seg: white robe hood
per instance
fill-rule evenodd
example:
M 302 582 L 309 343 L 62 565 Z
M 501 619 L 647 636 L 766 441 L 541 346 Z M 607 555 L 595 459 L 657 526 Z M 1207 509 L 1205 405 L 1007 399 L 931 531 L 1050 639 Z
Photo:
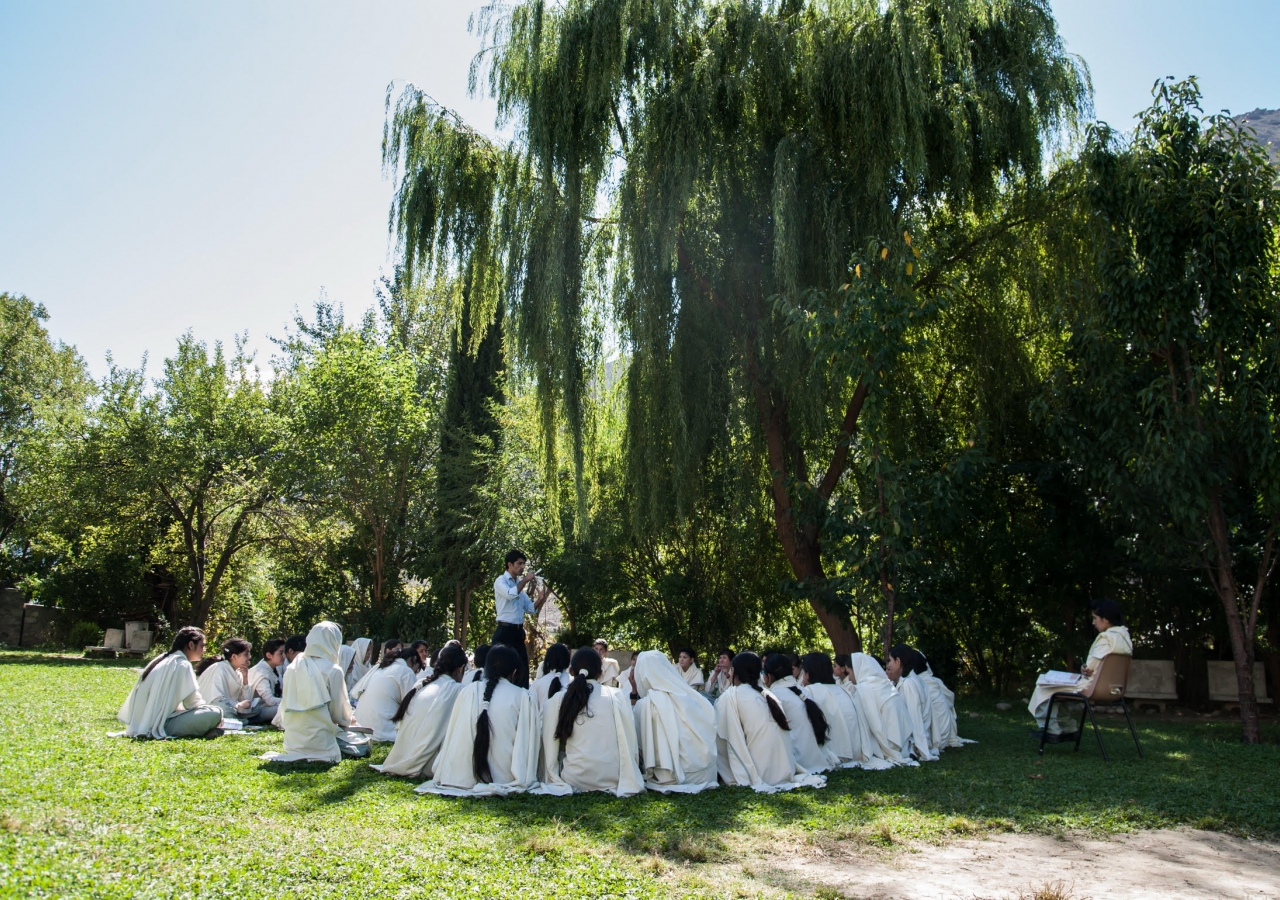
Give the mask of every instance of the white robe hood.
M 714 706 L 689 685 L 676 666 L 660 651 L 644 651 L 637 657 L 634 668 L 635 685 L 641 699 L 635 706 L 636 727 L 646 786 L 660 792 L 694 793 L 717 786 L 716 716 Z
M 910 729 L 904 704 L 879 664 L 866 653 L 851 653 L 851 665 L 857 690 L 855 696 L 870 732 L 880 748 L 880 756 L 897 765 L 919 765 L 910 756 Z
M 327 705 L 331 698 L 328 674 L 329 670 L 338 665 L 339 649 L 342 645 L 340 627 L 331 622 L 320 622 L 308 632 L 306 649 L 295 657 L 287 670 L 287 676 L 283 682 L 281 708 L 282 712 L 303 712 Z

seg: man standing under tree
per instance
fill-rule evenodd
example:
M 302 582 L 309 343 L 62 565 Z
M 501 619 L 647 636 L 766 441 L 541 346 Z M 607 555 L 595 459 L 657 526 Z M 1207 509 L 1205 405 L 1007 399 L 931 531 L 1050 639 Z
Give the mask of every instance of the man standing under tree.
M 493 644 L 504 644 L 515 649 L 523 662 L 512 681 L 524 689 L 529 686 L 528 658 L 525 640 L 524 618 L 526 614 L 537 614 L 547 599 L 547 590 L 543 587 L 536 601 L 531 600 L 526 590 L 529 583 L 535 581 L 536 574 L 524 575 L 527 558 L 520 550 L 512 550 L 506 556 L 506 571 L 494 581 L 495 604 L 497 624 L 492 639 Z

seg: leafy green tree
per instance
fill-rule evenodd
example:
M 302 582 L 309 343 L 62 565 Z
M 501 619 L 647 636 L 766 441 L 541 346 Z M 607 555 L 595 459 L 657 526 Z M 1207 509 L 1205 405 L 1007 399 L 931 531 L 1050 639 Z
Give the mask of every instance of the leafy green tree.
M 1107 499 L 1142 523 L 1141 537 L 1204 571 L 1222 605 L 1236 667 L 1244 741 L 1260 740 L 1253 666 L 1259 609 L 1276 563 L 1276 529 L 1280 519 L 1280 460 L 1275 423 L 1280 392 L 1280 304 L 1277 297 L 1277 217 L 1280 206 L 1276 169 L 1249 133 L 1226 116 L 1199 116 L 1199 89 L 1193 81 L 1157 84 L 1154 105 L 1141 116 L 1135 133 L 1127 143 L 1103 125 L 1092 133 L 1078 172 L 1089 210 L 1097 261 L 1095 285 L 1085 285 L 1075 307 L 1066 364 L 1059 373 L 1059 428 Z
M 632 362 L 628 383 L 628 484 L 635 497 L 636 527 L 652 532 L 694 514 L 707 460 L 720 450 L 749 456 L 767 480 L 777 541 L 838 651 L 859 646 L 846 609 L 827 584 L 820 537 L 833 491 L 850 468 L 850 449 L 868 393 L 890 382 L 887 352 L 824 365 L 771 308 L 775 294 L 801 305 L 809 289 L 829 290 L 847 280 L 849 260 L 873 238 L 884 239 L 939 204 L 983 204 L 1006 175 L 1040 169 L 1042 137 L 1084 106 L 1085 73 L 1063 52 L 1046 2 L 749 2 L 577 0 L 558 7 L 527 1 L 489 25 L 496 45 L 488 80 L 503 115 L 515 121 L 520 144 L 495 148 L 410 89 L 388 123 L 387 157 L 405 164 L 394 218 L 405 247 L 464 268 L 479 257 L 511 311 L 515 346 L 537 377 L 547 431 L 564 421 L 572 435 L 580 521 L 585 518 L 583 394 L 599 339 L 592 310 L 612 296 Z M 735 404 L 751 415 L 751 440 L 728 447 L 725 417 Z M 475 221 L 487 223 L 481 253 L 449 238 Z M 464 177 L 447 178 L 447 159 Z M 603 280 L 592 261 L 607 259 Z
M 93 388 L 82 361 L 73 348 L 51 340 L 44 325 L 48 315 L 44 307 L 20 295 L 0 293 L 0 582 L 9 581 L 21 574 L 22 558 L 30 552 L 30 536 L 24 528 L 26 513 L 19 496 L 30 485 L 33 471 L 48 448 L 52 434 L 63 428 L 74 427 Z
M 434 411 L 419 392 L 418 370 L 412 353 L 386 342 L 369 321 L 357 330 L 336 321 L 313 342 L 292 344 L 288 367 L 278 373 L 271 399 L 282 423 L 281 476 L 290 496 L 306 510 L 313 523 L 331 522 L 343 535 L 336 544 L 339 555 L 347 554 L 349 587 L 366 604 L 359 614 L 368 628 L 384 628 L 394 600 L 402 595 L 404 575 L 419 551 L 425 505 L 424 494 L 436 453 L 432 435 Z

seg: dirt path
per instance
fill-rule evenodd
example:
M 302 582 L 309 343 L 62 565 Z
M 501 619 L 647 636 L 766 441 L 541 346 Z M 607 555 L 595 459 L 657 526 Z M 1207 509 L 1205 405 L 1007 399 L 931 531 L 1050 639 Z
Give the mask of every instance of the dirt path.
M 767 872 L 756 867 L 756 877 L 795 889 L 812 891 L 823 888 L 857 900 L 972 900 L 976 898 L 1043 898 L 1047 900 L 1136 900 L 1150 898 L 1249 898 L 1253 900 L 1280 900 L 1280 843 L 1252 841 L 1211 832 L 1191 830 L 1163 830 L 1134 833 L 1109 840 L 1031 835 L 1000 835 L 984 840 L 958 840 L 939 846 L 925 845 L 892 854 L 800 855 L 773 860 Z

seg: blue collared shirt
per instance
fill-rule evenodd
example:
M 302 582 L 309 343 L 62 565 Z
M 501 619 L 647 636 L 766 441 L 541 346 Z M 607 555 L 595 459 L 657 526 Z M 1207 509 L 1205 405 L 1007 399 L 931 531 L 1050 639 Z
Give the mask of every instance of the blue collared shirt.
M 525 615 L 535 613 L 535 604 L 524 590 L 517 590 L 518 580 L 509 573 L 505 572 L 494 581 L 496 618 L 499 623 L 508 624 L 523 625 Z

